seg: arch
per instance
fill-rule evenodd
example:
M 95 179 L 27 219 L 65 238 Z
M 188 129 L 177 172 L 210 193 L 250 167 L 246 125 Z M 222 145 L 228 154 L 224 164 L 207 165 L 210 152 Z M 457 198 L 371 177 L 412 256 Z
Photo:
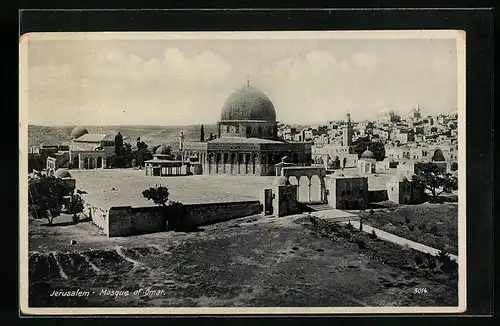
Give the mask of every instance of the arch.
M 95 165 L 94 158 L 90 157 L 89 160 L 89 167 L 87 168 L 91 169 L 94 169 L 95 167 Z
M 302 175 L 298 177 L 298 198 L 300 202 L 309 202 L 309 187 L 310 181 L 309 177 L 305 176 L 306 175 Z
M 321 191 L 322 193 L 321 182 L 320 177 L 317 175 L 313 175 L 310 180 L 311 181 L 310 196 L 310 201 L 313 202 L 321 202 L 322 200 Z
M 97 158 L 96 166 L 97 168 L 101 168 L 103 167 L 102 163 L 103 165 L 102 157 L 100 156 L 98 157 Z
M 450 170 L 453 171 L 457 171 L 458 169 L 458 163 L 456 162 L 452 162 L 450 166 Z
M 89 169 L 89 159 L 90 158 L 86 157 L 84 159 L 84 169 Z
M 441 149 L 438 148 L 434 150 L 434 153 L 431 160 L 434 161 L 445 161 L 445 158 Z
M 77 155 L 73 157 L 73 168 L 78 169 L 79 169 L 79 155 Z

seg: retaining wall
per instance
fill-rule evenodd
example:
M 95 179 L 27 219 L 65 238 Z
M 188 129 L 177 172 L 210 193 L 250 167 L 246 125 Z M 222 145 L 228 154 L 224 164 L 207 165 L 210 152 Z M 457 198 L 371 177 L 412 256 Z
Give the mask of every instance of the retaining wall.
M 95 209 L 91 216 L 94 223 L 104 230 L 109 237 L 122 236 L 160 232 L 166 230 L 166 225 L 161 207 L 154 206 L 150 207 L 137 207 L 124 206 L 120 207 L 112 207 L 103 215 L 96 214 L 97 210 Z M 203 204 L 189 204 L 183 206 L 182 219 L 186 221 L 189 225 L 195 227 L 212 224 L 233 219 L 260 213 L 262 212 L 262 206 L 260 201 L 241 201 L 239 202 L 205 203 Z M 170 215 L 181 214 L 180 212 L 168 206 L 164 215 Z

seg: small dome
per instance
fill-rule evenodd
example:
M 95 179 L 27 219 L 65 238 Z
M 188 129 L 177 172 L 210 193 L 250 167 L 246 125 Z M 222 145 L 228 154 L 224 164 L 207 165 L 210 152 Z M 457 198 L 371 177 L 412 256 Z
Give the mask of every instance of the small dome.
M 290 185 L 290 183 L 287 177 L 283 176 L 278 176 L 274 181 L 274 186 L 283 186 Z
M 276 122 L 276 114 L 274 106 L 270 99 L 261 91 L 253 87 L 248 86 L 239 89 L 230 95 L 224 103 L 221 114 L 221 120 L 255 120 L 272 122 Z
M 168 147 L 164 145 L 159 146 L 155 151 L 155 154 L 161 154 L 166 155 L 171 154 L 171 149 Z
M 54 177 L 59 178 L 71 178 L 71 174 L 65 169 L 57 169 L 54 174 Z
M 71 139 L 75 139 L 79 138 L 84 135 L 89 133 L 87 129 L 84 127 L 78 126 L 73 129 L 71 133 Z
M 371 152 L 368 148 L 361 154 L 361 158 L 373 159 L 374 157 L 374 155 L 372 151 Z

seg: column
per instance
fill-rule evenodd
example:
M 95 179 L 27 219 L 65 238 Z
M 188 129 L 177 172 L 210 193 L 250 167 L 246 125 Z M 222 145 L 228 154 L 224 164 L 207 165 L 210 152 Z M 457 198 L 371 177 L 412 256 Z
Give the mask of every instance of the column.
M 296 185 L 297 190 L 296 192 L 297 196 L 297 200 L 299 203 L 300 199 L 300 177 L 295 176 L 295 177 L 297 180 L 297 187 Z M 288 179 L 289 181 L 289 176 Z
M 327 202 L 326 193 L 326 188 L 324 178 L 325 177 L 321 178 L 320 179 L 320 196 L 321 202 Z
M 240 174 L 240 163 L 241 165 L 240 159 L 241 153 L 237 153 L 236 156 L 237 154 L 236 160 L 237 158 L 237 174 Z
M 311 202 L 311 179 L 312 178 L 308 177 L 308 201 Z

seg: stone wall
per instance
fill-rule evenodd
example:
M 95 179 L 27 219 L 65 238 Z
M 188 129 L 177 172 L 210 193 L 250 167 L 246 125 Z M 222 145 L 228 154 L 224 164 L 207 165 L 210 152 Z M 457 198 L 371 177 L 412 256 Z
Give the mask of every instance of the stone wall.
M 91 219 L 93 223 L 103 230 L 106 234 L 107 235 L 109 235 L 108 220 L 109 222 L 109 212 L 106 210 L 98 206 L 91 203 L 90 203 L 84 199 L 84 206 L 83 213 Z
M 201 226 L 215 223 L 251 215 L 261 213 L 262 211 L 262 206 L 260 201 L 243 201 L 239 202 L 210 203 L 204 204 L 193 204 L 184 206 L 186 217 L 189 221 L 189 224 L 193 226 Z
M 92 219 L 95 224 L 104 229 L 107 235 L 111 237 L 151 233 L 164 231 L 166 228 L 161 208 L 156 206 L 148 207 L 136 207 L 124 206 L 122 207 L 111 207 L 105 217 L 100 217 L 93 212 Z M 238 202 L 212 203 L 184 205 L 184 217 L 189 225 L 194 227 L 206 225 L 251 215 L 261 213 L 262 207 L 260 201 L 242 201 Z M 176 214 L 173 209 L 167 208 L 166 214 Z
M 165 230 L 166 227 L 160 207 L 112 207 L 109 211 L 109 231 L 108 236 L 112 237 L 115 236 L 125 236 L 139 234 L 153 233 Z

